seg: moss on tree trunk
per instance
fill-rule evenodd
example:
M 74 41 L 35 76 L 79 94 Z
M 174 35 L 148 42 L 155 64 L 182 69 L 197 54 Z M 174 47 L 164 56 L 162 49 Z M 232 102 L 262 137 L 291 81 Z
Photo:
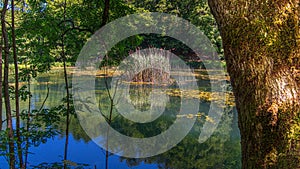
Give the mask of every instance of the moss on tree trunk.
M 242 156 L 243 168 L 247 169 L 272 168 L 300 168 L 300 84 L 297 76 L 297 71 L 300 67 L 300 59 L 299 4 L 299 0 L 285 1 L 239 0 L 231 0 L 227 1 L 219 0 L 209 0 L 209 4 L 213 14 L 215 17 L 221 33 L 227 66 L 236 99 L 236 104 L 239 116 L 239 126 L 241 134 Z

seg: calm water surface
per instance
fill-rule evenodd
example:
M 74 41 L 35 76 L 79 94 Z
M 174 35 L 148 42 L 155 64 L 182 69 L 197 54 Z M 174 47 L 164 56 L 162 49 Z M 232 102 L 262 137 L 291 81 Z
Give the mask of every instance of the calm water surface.
M 205 121 L 205 118 L 198 118 L 194 126 L 188 135 L 176 146 L 164 153 L 153 157 L 141 159 L 125 158 L 110 153 L 108 160 L 108 168 L 113 169 L 125 169 L 129 168 L 136 169 L 223 169 L 237 169 L 241 168 L 240 138 L 237 123 L 236 113 L 234 108 L 227 106 L 217 129 L 212 136 L 205 142 L 201 144 L 198 141 L 201 127 Z M 71 118 L 68 154 L 68 160 L 72 161 L 74 165 L 72 168 L 76 168 L 76 163 L 87 164 L 86 168 L 95 168 L 100 169 L 105 168 L 106 158 L 105 159 L 106 151 L 95 144 L 84 132 L 76 118 Z M 165 110 L 162 116 L 153 122 L 144 124 L 135 124 L 119 116 L 114 111 L 114 117 L 111 126 L 121 133 L 129 136 L 142 137 L 147 137 L 154 136 L 167 129 L 173 123 L 176 118 L 176 113 L 180 107 L 180 97 L 171 94 Z M 49 87 L 49 96 L 44 106 L 46 108 L 50 108 L 59 105 L 65 94 L 64 89 L 64 81 L 62 71 L 57 70 L 50 73 L 39 76 L 31 86 L 31 90 L 33 95 L 32 100 L 31 109 L 39 109 L 47 93 L 47 87 Z M 29 167 L 43 163 L 49 163 L 60 162 L 63 160 L 65 139 L 64 130 L 64 120 L 56 128 L 63 134 L 57 135 L 36 147 L 31 147 L 29 157 Z M 149 104 L 145 99 L 149 89 L 148 85 L 132 85 L 130 91 L 130 96 L 136 107 L 141 110 L 146 109 Z M 101 85 L 96 87 L 97 98 L 101 105 L 104 113 L 109 105 L 105 92 L 105 86 Z M 200 112 L 207 114 L 209 109 L 210 102 L 203 99 L 199 99 L 200 104 L 199 108 Z M 203 91 L 209 91 L 209 80 L 198 79 L 199 89 Z M 0 157 L 0 168 L 4 169 L 8 168 L 7 163 L 4 157 Z M 27 103 L 23 102 L 20 106 L 24 109 L 28 107 Z M 104 79 L 97 78 L 96 84 Z

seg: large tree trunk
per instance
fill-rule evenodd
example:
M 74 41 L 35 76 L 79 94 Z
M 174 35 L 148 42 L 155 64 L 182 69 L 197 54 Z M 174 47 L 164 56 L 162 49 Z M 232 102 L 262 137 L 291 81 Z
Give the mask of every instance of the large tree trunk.
M 243 169 L 278 168 L 300 168 L 300 85 L 296 70 L 300 68 L 300 40 L 299 23 L 300 19 L 299 14 L 299 0 L 272 0 L 268 1 L 258 0 L 209 0 L 209 4 L 212 12 L 217 22 L 223 40 L 223 44 L 228 71 L 231 78 L 231 82 L 235 96 L 239 119 L 239 126 L 241 134 L 242 156 Z

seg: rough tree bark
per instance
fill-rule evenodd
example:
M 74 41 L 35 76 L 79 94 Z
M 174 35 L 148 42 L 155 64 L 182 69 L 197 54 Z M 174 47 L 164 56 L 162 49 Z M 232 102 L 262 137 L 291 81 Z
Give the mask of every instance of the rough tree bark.
M 299 30 L 300 14 L 299 0 L 230 0 L 226 1 L 222 0 L 209 0 L 209 5 L 218 25 L 223 41 L 223 45 L 227 66 L 236 100 L 236 105 L 239 117 L 239 126 L 241 135 L 242 155 L 242 165 L 244 169 L 277 168 L 300 168 L 300 85 L 299 78 L 296 72 L 300 67 L 300 34 Z
M 6 27 L 6 15 L 8 4 L 8 0 L 5 0 L 3 6 L 1 16 L 2 36 L 4 44 L 4 92 L 4 96 L 6 112 L 7 125 L 8 133 L 8 138 L 9 156 L 8 154 L 9 160 L 9 165 L 11 169 L 14 169 L 15 167 L 15 163 L 14 144 L 14 135 L 12 123 L 12 118 L 10 101 L 9 90 L 9 84 L 8 80 L 9 70 L 9 44 L 8 33 Z

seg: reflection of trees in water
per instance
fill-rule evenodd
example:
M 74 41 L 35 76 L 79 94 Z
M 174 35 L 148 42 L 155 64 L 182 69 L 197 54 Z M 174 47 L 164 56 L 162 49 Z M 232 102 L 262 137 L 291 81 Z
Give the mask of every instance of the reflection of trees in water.
M 75 140 L 78 141 L 82 140 L 86 143 L 90 141 L 91 141 L 91 139 L 86 133 L 81 126 L 79 122 L 78 118 L 74 118 L 73 115 L 70 119 L 69 127 L 69 131 L 72 135 Z M 60 120 L 60 121 L 57 126 L 57 128 L 60 132 L 60 135 L 62 138 L 65 137 L 65 133 L 64 132 L 66 128 L 65 121 L 65 117 L 62 117 Z
M 60 105 L 65 94 L 65 86 L 63 76 L 63 71 L 59 70 L 55 70 L 47 73 L 40 74 L 36 79 L 31 85 L 32 99 L 31 104 L 31 108 L 32 110 L 37 109 L 39 109 L 47 94 L 47 89 L 49 86 L 49 96 L 46 101 L 44 108 L 49 109 L 54 108 Z M 75 140 L 83 140 L 86 142 L 90 141 L 90 139 L 82 128 L 79 124 L 79 120 L 76 118 L 72 117 L 70 123 L 70 131 L 72 134 Z M 59 121 L 52 125 L 53 127 L 54 128 L 58 130 L 61 136 L 61 137 L 65 137 L 64 132 L 66 127 L 65 124 L 65 118 L 64 116 L 60 116 Z M 25 109 L 28 103 L 26 102 L 22 102 L 20 106 Z
M 151 122 L 147 123 L 135 123 L 127 119 L 122 116 L 116 116 L 116 118 L 112 121 L 111 126 L 118 131 L 123 134 L 132 137 L 138 137 L 142 138 L 154 136 L 159 134 L 164 131 L 165 131 L 172 125 L 176 118 L 176 114 L 177 114 L 180 108 L 180 98 L 172 97 L 169 103 L 167 103 L 165 110 L 161 116 L 155 120 Z
M 181 99 L 178 97 L 170 97 L 166 105 L 165 110 L 160 117 L 153 121 L 148 123 L 136 123 L 123 117 L 118 111 L 123 111 L 121 110 L 117 110 L 114 106 L 113 113 L 111 125 L 114 129 L 123 134 L 130 136 L 139 137 L 141 134 L 145 137 L 155 136 L 163 131 L 167 130 L 169 126 L 173 123 L 180 108 L 180 103 Z M 159 98 L 150 100 L 150 95 L 153 90 L 155 86 L 149 85 L 144 85 L 140 84 L 138 85 L 130 85 L 129 95 L 130 93 L 129 101 L 135 108 L 141 110 L 139 111 L 144 111 L 149 110 L 151 104 L 154 106 L 160 106 L 163 104 Z M 103 114 L 108 117 L 110 109 L 110 103 L 107 92 L 101 90 L 97 90 L 96 93 L 100 109 Z
M 144 159 L 136 159 L 120 158 L 123 160 L 130 166 L 136 166 L 143 162 L 151 164 L 159 164 L 159 167 L 165 169 L 187 169 L 202 168 L 206 169 L 213 168 L 240 168 L 240 141 L 239 137 L 236 137 L 237 130 L 236 122 L 232 122 L 233 114 L 231 111 L 224 115 L 222 121 L 217 130 L 209 140 L 201 144 L 198 143 L 198 138 L 200 131 L 205 119 L 199 118 L 197 121 L 191 132 L 175 147 L 168 151 L 160 155 Z M 114 129 L 125 135 L 132 137 L 143 138 L 149 137 L 157 135 L 166 130 L 172 125 L 176 118 L 176 115 L 179 111 L 181 98 L 170 96 L 164 113 L 157 119 L 152 122 L 146 123 L 135 123 L 123 117 L 114 108 L 113 113 L 113 119 L 111 125 Z M 152 90 L 150 85 L 130 85 L 130 99 L 133 105 L 140 110 L 148 110 L 150 105 L 149 99 L 149 95 Z M 87 142 L 91 140 L 86 134 L 79 124 L 78 119 L 72 117 L 70 125 L 70 130 L 75 140 L 83 140 Z M 109 113 L 110 103 L 106 91 L 102 89 L 96 91 L 97 98 L 99 102 L 99 107 L 104 114 Z M 200 112 L 207 112 L 209 108 L 209 102 L 205 102 L 200 104 Z M 130 148 L 111 142 L 112 140 L 108 143 L 112 145 L 121 151 Z M 64 119 L 61 119 L 62 122 L 57 126 L 60 131 L 65 131 Z M 38 86 L 39 91 L 47 91 L 42 86 Z M 106 133 L 100 133 L 105 138 Z M 159 105 L 159 99 L 155 100 Z M 91 128 L 95 126 L 91 122 Z M 161 143 L 153 143 L 154 145 Z
M 169 126 L 173 123 L 176 117 L 177 112 L 179 111 L 180 99 L 179 97 L 171 97 L 169 102 L 166 106 L 165 112 L 163 113 L 161 117 L 150 123 L 135 123 L 127 119 L 122 116 L 114 109 L 113 114 L 113 119 L 111 125 L 112 127 L 121 133 L 129 136 L 138 137 L 140 136 L 145 137 L 155 136 L 163 131 L 167 130 Z M 79 140 L 83 139 L 86 143 L 91 140 L 82 128 L 77 118 L 72 118 L 70 124 L 70 132 L 73 136 L 75 140 Z M 139 104 L 144 105 L 148 101 L 147 97 L 143 96 L 150 92 L 152 90 L 145 86 L 139 85 L 139 87 L 134 87 L 132 91 L 133 91 L 131 98 L 137 100 L 139 99 Z M 106 115 L 109 111 L 110 107 L 110 102 L 107 98 L 106 92 L 101 90 L 96 91 L 100 104 L 102 113 Z M 63 131 L 65 130 L 64 117 L 60 117 L 62 118 L 58 124 L 58 130 L 61 131 L 61 137 L 65 137 Z M 94 124 L 90 122 L 91 128 L 92 128 Z M 157 105 L 161 101 L 157 100 Z M 141 94 L 136 94 L 137 91 Z M 105 135 L 105 133 L 102 134 Z
M 32 107 L 34 110 L 34 107 L 39 107 L 46 96 L 47 94 L 47 89 L 49 86 L 49 96 L 46 102 L 45 107 L 47 108 L 51 108 L 56 106 L 61 103 L 61 99 L 64 97 L 65 93 L 65 86 L 64 84 L 62 71 L 51 71 L 53 72 L 40 74 L 36 79 L 31 85 L 31 91 L 33 96 Z M 21 106 L 22 107 L 26 107 L 25 105 Z
M 152 164 L 152 163 L 159 164 L 160 168 L 167 169 L 187 169 L 202 168 L 206 169 L 213 168 L 240 168 L 241 166 L 240 139 L 238 135 L 238 130 L 236 118 L 237 117 L 233 116 L 237 114 L 232 111 L 227 111 L 222 118 L 223 118 L 217 129 L 209 140 L 199 145 L 198 139 L 200 132 L 202 126 L 206 120 L 204 116 L 197 119 L 197 121 L 192 130 L 178 145 L 167 152 L 150 158 L 142 159 L 135 159 L 121 158 L 130 166 L 134 166 L 138 165 L 142 162 Z M 157 135 L 166 130 L 172 125 L 176 118 L 176 114 L 179 112 L 181 97 L 173 97 L 171 96 L 164 113 L 157 119 L 149 123 L 135 123 L 121 116 L 114 109 L 114 117 L 112 121 L 111 126 L 122 134 L 132 137 L 141 138 L 145 138 Z M 139 85 L 135 86 L 131 85 L 130 98 L 132 102 L 137 101 L 133 103 L 140 106 L 149 104 L 146 96 L 148 96 L 151 90 L 148 85 Z M 104 112 L 109 110 L 109 105 L 108 101 L 105 101 L 105 94 L 98 91 L 100 96 L 99 100 L 102 106 L 101 108 Z M 210 102 L 204 101 L 199 104 L 199 110 L 207 115 L 210 106 Z M 109 144 L 113 145 L 120 151 L 132 148 L 130 147 L 126 147 L 110 141 Z M 153 145 L 160 144 L 162 143 L 153 143 Z
M 218 129 L 214 133 L 210 139 L 203 143 L 199 145 L 198 138 L 200 133 L 199 129 L 203 123 L 198 119 L 192 130 L 177 146 L 166 152 L 160 155 L 144 159 L 134 159 L 122 158 L 122 162 L 124 159 L 129 166 L 136 166 L 143 162 L 148 164 L 152 164 L 154 163 L 159 165 L 159 168 L 166 169 L 192 169 L 201 168 L 205 169 L 226 168 L 234 169 L 235 168 L 241 168 L 241 161 L 240 163 L 241 156 L 239 138 L 233 137 L 233 133 L 238 133 L 238 128 L 232 120 L 233 118 L 233 112 L 228 112 L 223 118 L 222 123 L 220 123 Z

